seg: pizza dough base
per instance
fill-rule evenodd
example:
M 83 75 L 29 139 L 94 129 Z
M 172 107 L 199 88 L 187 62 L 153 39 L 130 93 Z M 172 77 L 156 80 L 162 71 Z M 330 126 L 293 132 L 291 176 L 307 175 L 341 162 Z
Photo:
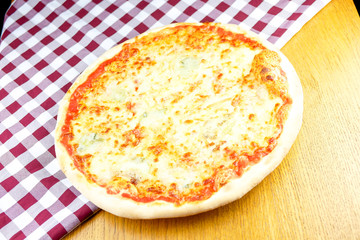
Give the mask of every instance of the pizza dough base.
M 148 203 L 141 203 L 116 195 L 108 195 L 105 189 L 93 183 L 88 182 L 86 178 L 76 169 L 72 167 L 72 160 L 68 155 L 66 150 L 60 142 L 61 128 L 65 120 L 67 107 L 68 106 L 71 94 L 66 94 L 60 104 L 55 135 L 56 154 L 62 170 L 71 183 L 87 198 L 99 207 L 113 214 L 123 217 L 137 219 L 150 219 L 161 218 L 182 217 L 192 215 L 214 209 L 223 205 L 227 204 L 240 198 L 252 189 L 279 165 L 290 149 L 296 138 L 302 124 L 303 102 L 303 94 L 301 84 L 294 68 L 285 56 L 272 44 L 267 41 L 260 38 L 255 34 L 244 29 L 237 25 L 227 24 L 220 25 L 228 30 L 244 34 L 260 42 L 269 49 L 277 52 L 281 58 L 281 67 L 286 73 L 289 85 L 289 94 L 293 101 L 288 117 L 284 125 L 283 131 L 274 150 L 266 156 L 258 163 L 252 166 L 239 178 L 231 180 L 208 199 L 202 201 L 186 203 L 176 207 L 173 203 L 162 201 L 156 201 Z M 151 32 L 157 32 L 164 28 L 185 24 L 183 22 L 174 24 L 151 30 L 112 48 L 106 52 L 84 71 L 70 88 L 71 93 L 82 83 L 87 80 L 88 75 L 92 73 L 102 62 L 115 56 L 122 48 L 123 44 L 135 41 L 138 38 Z

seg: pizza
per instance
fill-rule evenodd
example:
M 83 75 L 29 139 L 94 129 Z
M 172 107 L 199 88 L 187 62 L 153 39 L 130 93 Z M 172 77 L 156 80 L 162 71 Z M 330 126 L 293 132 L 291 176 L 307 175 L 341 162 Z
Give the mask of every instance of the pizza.
M 216 23 L 176 23 L 149 31 L 116 46 L 104 53 L 77 78 L 60 103 L 55 134 L 56 154 L 63 172 L 70 181 L 82 194 L 99 207 L 121 217 L 145 219 L 188 216 L 213 209 L 241 198 L 279 165 L 295 141 L 302 122 L 303 97 L 301 84 L 293 67 L 284 55 L 270 43 L 236 25 Z

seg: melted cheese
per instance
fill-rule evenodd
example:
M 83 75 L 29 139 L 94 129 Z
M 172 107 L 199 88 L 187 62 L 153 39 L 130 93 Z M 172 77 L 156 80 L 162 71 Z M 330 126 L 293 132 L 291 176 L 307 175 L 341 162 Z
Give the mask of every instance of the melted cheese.
M 185 193 L 192 187 L 213 175 L 215 170 L 222 166 L 231 167 L 235 160 L 228 155 L 226 149 L 235 149 L 237 153 L 252 153 L 256 147 L 268 147 L 269 139 L 278 132 L 278 124 L 274 116 L 277 105 L 282 105 L 282 99 L 269 93 L 267 86 L 253 76 L 250 71 L 254 57 L 262 49 L 252 49 L 245 44 L 235 47 L 228 42 L 203 43 L 201 48 L 193 48 L 185 41 L 189 40 L 180 33 L 158 41 L 154 40 L 159 34 L 144 37 L 133 44 L 133 48 L 137 49 L 136 54 L 130 57 L 116 61 L 107 66 L 99 81 L 103 81 L 102 87 L 89 91 L 81 102 L 81 111 L 71 124 L 75 136 L 71 142 L 76 148 L 78 156 L 92 155 L 91 163 L 87 170 L 105 182 L 110 182 L 117 177 L 137 183 L 156 183 L 168 188 L 175 183 L 178 192 Z

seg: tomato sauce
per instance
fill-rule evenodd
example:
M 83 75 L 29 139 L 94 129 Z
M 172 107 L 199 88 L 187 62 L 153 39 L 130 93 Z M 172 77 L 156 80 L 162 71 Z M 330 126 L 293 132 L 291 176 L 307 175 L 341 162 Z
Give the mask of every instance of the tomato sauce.
M 90 173 L 87 169 L 90 164 L 92 155 L 81 156 L 77 155 L 76 148 L 71 142 L 74 137 L 72 130 L 71 123 L 79 114 L 81 100 L 85 94 L 95 86 L 95 82 L 106 70 L 106 66 L 115 61 L 123 60 L 135 55 L 140 51 L 129 44 L 124 44 L 122 50 L 114 57 L 101 63 L 87 78 L 83 83 L 76 88 L 70 98 L 68 109 L 61 134 L 61 143 L 66 149 L 68 153 L 72 158 L 75 166 L 79 171 L 85 175 L 89 182 L 93 182 L 106 189 L 108 194 L 121 194 L 122 197 L 131 199 L 137 202 L 147 203 L 159 200 L 177 204 L 208 199 L 218 190 L 220 185 L 216 180 L 218 170 L 225 166 L 221 166 L 214 170 L 214 174 L 209 178 L 202 181 L 202 183 L 195 183 L 194 188 L 189 191 L 187 195 L 181 194 L 175 190 L 169 190 L 161 194 L 147 192 L 145 196 L 123 192 L 122 190 L 127 189 L 130 185 L 136 187 L 134 183 L 128 182 L 125 188 L 123 182 L 115 181 L 105 184 L 99 181 L 95 175 Z M 224 150 L 228 157 L 234 162 L 231 167 L 235 175 L 239 177 L 243 174 L 245 168 L 251 163 L 256 163 L 271 152 L 277 144 L 277 140 L 281 134 L 288 107 L 292 104 L 292 100 L 282 91 L 281 96 L 283 103 L 276 115 L 278 122 L 279 133 L 269 139 L 267 147 L 257 147 L 252 154 L 246 153 L 240 153 L 228 148 Z M 249 38 L 243 34 L 230 32 L 220 27 L 207 25 L 191 27 L 198 31 L 216 33 L 216 37 L 220 39 L 220 42 L 228 42 L 235 47 L 241 44 L 246 44 L 253 49 L 265 49 L 265 47 L 256 41 Z M 136 146 L 143 136 L 140 128 L 138 127 L 125 134 L 128 140 L 125 144 L 129 145 Z M 189 27 L 187 24 L 174 28 L 178 30 L 184 29 Z M 153 150 L 155 155 L 161 153 L 161 149 L 155 148 Z M 130 102 L 127 106 L 128 110 L 132 110 L 134 106 Z M 238 104 L 241 99 L 235 99 L 232 104 Z M 163 38 L 163 35 L 158 35 L 153 38 Z M 135 141 L 131 142 L 132 136 L 135 136 Z M 155 41 L 155 39 L 149 39 L 146 41 Z M 213 37 L 207 41 L 214 41 Z M 193 47 L 197 47 L 195 40 Z M 188 159 L 190 155 L 183 159 Z M 222 186 L 227 183 L 221 183 Z

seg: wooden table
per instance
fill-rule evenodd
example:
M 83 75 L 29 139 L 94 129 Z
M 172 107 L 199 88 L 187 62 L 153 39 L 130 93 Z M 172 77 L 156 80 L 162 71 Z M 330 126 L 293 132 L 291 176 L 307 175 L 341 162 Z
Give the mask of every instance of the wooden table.
M 241 199 L 228 205 L 209 212 L 186 218 L 151 220 L 131 220 L 122 218 L 100 211 L 69 234 L 65 239 L 190 239 L 360 239 L 360 19 L 353 2 L 349 0 L 333 0 L 301 29 L 282 49 L 295 67 L 302 82 L 304 94 L 304 109 L 303 126 L 294 145 L 280 166 L 261 183 Z

